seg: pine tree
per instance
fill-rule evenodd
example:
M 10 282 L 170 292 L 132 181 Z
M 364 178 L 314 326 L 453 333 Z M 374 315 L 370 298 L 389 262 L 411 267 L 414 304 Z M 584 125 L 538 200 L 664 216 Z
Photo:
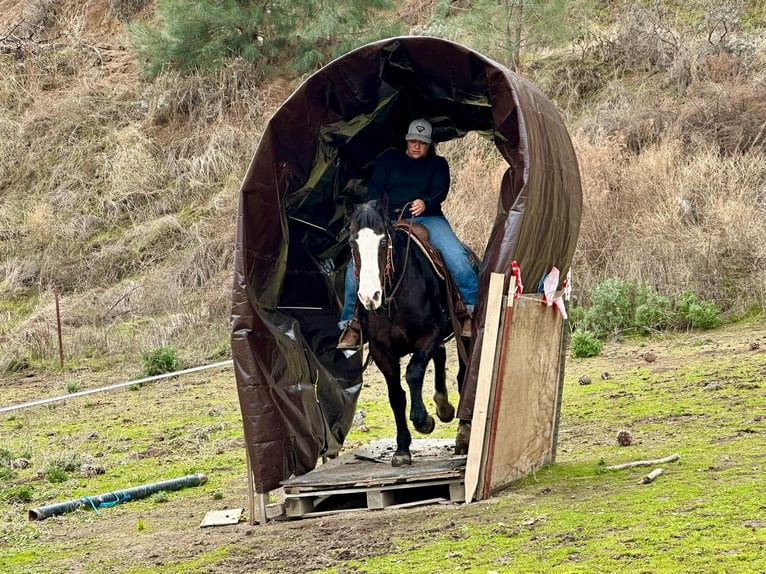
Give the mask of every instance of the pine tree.
M 368 41 L 396 34 L 398 30 L 397 24 L 374 19 L 383 10 L 390 7 L 391 0 L 276 0 L 261 2 L 246 0 L 204 0 L 196 2 L 185 0 L 159 0 L 157 10 L 160 21 L 158 26 L 135 24 L 129 25 L 134 49 L 139 58 L 142 70 L 149 79 L 157 77 L 163 70 L 172 69 L 188 74 L 198 70 L 217 69 L 227 58 L 241 58 L 257 65 L 265 73 L 271 65 L 288 63 L 296 72 L 312 71 L 330 59 Z

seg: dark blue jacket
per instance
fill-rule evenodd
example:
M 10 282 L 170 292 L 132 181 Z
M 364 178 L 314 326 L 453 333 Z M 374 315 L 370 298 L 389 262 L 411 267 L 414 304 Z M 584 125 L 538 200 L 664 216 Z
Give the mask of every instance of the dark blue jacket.
M 420 198 L 425 202 L 426 210 L 421 216 L 443 215 L 441 205 L 447 196 L 450 180 L 448 162 L 441 156 L 428 156 L 416 159 L 410 158 L 404 151 L 390 148 L 377 159 L 373 174 L 368 184 L 368 200 L 381 200 L 384 194 L 388 194 L 388 216 L 393 220 L 398 218 L 400 212 L 407 203 Z M 402 217 L 409 219 L 412 215 L 408 208 Z

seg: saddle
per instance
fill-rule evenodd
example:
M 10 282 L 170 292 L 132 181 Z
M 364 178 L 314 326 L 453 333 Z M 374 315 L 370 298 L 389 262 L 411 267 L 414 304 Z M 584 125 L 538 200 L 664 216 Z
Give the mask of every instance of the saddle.
M 411 240 L 425 255 L 430 262 L 435 272 L 445 284 L 447 290 L 450 312 L 462 321 L 470 317 L 453 277 L 449 272 L 439 251 L 434 247 L 430 241 L 428 229 L 420 223 L 399 219 L 394 225 L 394 230 L 402 230 L 409 234 Z

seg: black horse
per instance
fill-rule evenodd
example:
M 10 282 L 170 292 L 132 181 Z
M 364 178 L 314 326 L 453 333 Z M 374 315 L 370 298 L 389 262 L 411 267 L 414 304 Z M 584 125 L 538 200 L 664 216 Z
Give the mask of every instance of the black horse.
M 385 377 L 397 430 L 397 448 L 392 460 L 392 466 L 411 465 L 411 436 L 406 418 L 407 397 L 400 380 L 400 358 L 412 354 L 406 369 L 406 377 L 411 399 L 410 417 L 416 430 L 427 435 L 435 429 L 435 422 L 423 403 L 422 390 L 424 375 L 429 361 L 433 360 L 434 366 L 436 414 L 445 423 L 454 419 L 455 409 L 448 399 L 446 380 L 446 353 L 444 342 L 453 332 L 445 286 L 422 250 L 409 240 L 407 231 L 395 230 L 387 215 L 383 202 L 372 201 L 357 206 L 351 218 L 349 241 L 358 277 L 359 319 L 368 342 L 370 355 Z M 465 363 L 461 356 L 457 382 L 460 390 L 465 372 Z

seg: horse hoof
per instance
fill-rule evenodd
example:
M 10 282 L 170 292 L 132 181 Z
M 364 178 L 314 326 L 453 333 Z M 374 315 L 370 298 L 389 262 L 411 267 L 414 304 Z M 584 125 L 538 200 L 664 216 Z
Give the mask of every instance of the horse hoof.
M 428 434 L 432 433 L 435 428 L 435 420 L 431 415 L 427 415 L 425 420 L 422 425 L 414 425 L 417 431 L 423 434 Z
M 442 422 L 447 423 L 451 422 L 454 418 L 455 410 L 454 406 L 447 402 L 447 408 L 442 408 L 437 406 L 437 414 L 439 418 Z
M 468 451 L 468 447 L 470 442 L 471 427 L 471 423 L 459 423 L 455 446 L 455 455 L 466 455 Z
M 404 453 L 395 453 L 392 459 L 391 463 L 392 467 L 396 467 L 407 466 L 411 465 L 412 461 L 410 452 Z

